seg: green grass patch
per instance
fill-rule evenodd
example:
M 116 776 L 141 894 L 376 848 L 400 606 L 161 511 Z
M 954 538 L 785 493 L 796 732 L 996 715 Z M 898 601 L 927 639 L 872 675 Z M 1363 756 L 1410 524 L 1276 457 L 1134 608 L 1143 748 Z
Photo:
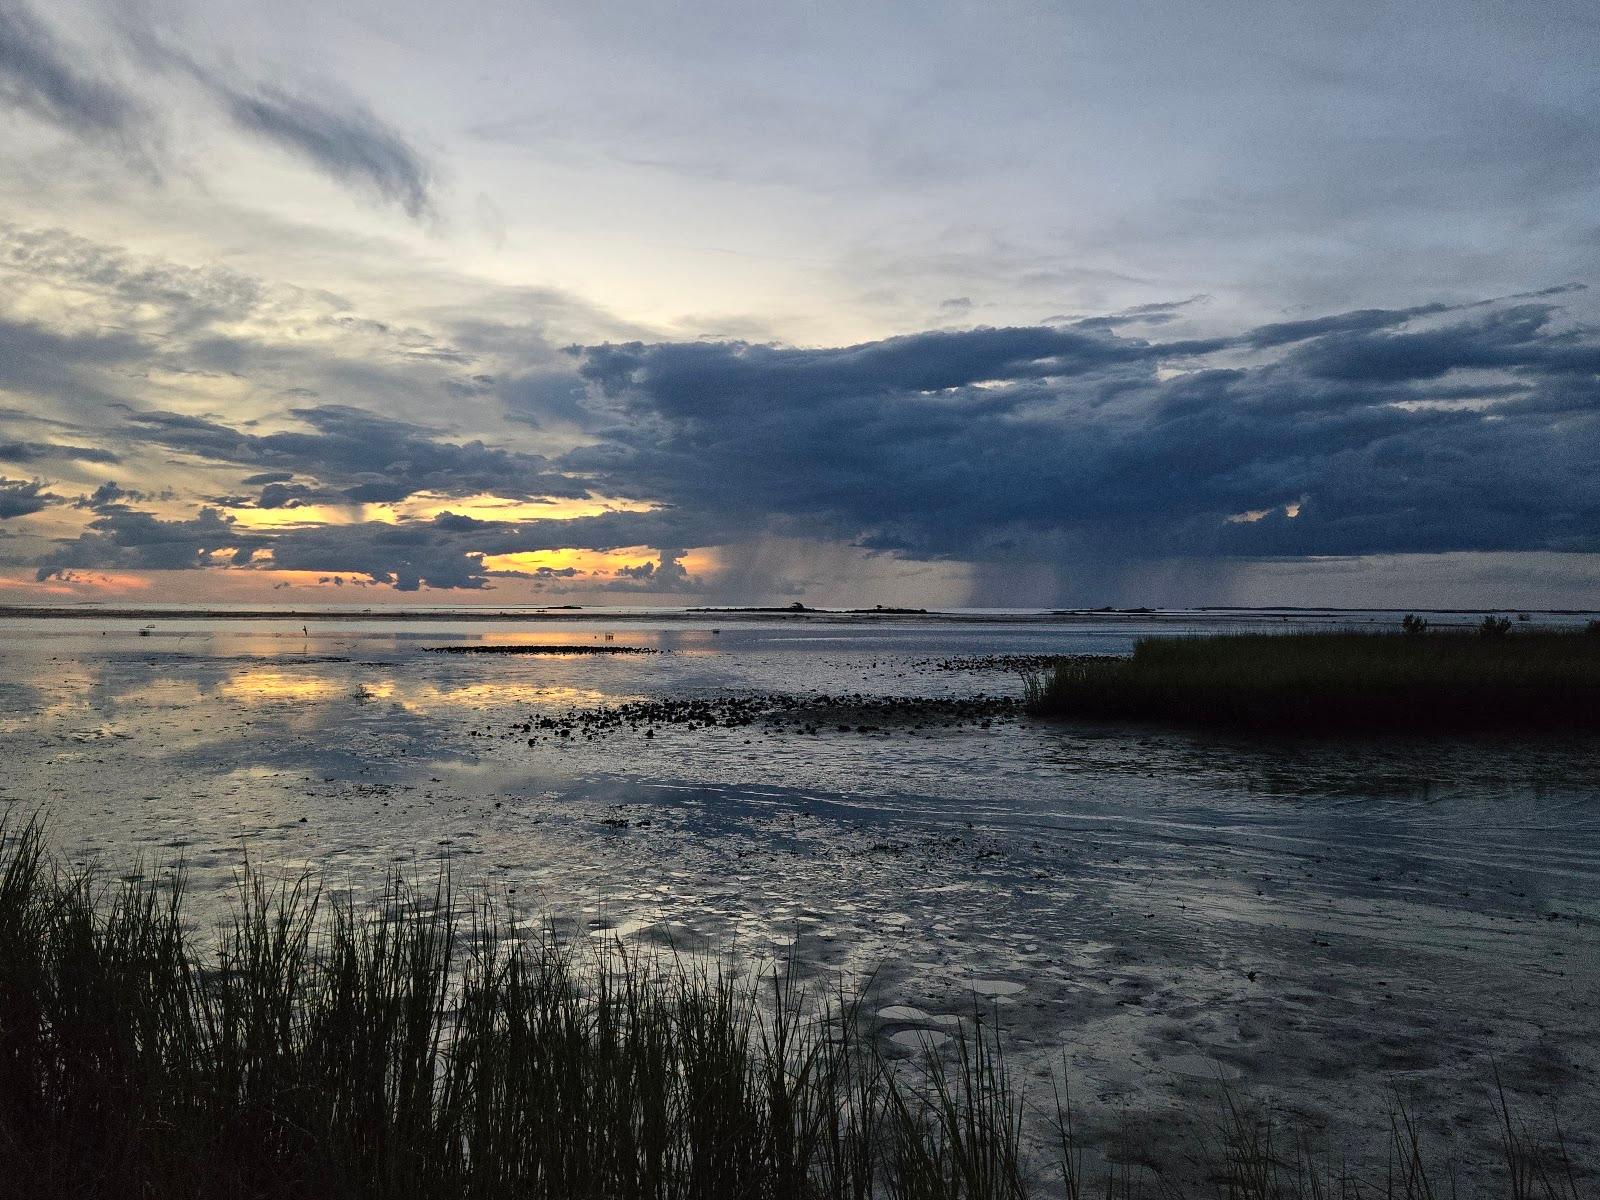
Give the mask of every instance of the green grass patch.
M 1027 707 L 1033 715 L 1114 720 L 1153 720 L 1306 732 L 1348 729 L 1398 731 L 1600 729 L 1600 630 L 1510 632 L 1503 623 L 1488 623 L 1473 632 L 1431 632 L 1417 626 L 1404 633 L 1330 632 L 1147 638 L 1138 642 L 1131 657 L 1070 659 L 1028 682 Z

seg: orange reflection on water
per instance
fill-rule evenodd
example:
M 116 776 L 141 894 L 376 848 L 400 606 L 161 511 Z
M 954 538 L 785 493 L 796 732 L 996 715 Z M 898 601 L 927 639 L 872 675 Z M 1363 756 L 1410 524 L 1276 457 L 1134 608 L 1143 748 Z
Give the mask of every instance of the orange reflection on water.
M 487 631 L 476 637 L 476 642 L 485 645 L 522 645 L 588 647 L 610 644 L 621 646 L 633 645 L 654 646 L 661 640 L 659 631 L 634 630 L 624 626 L 612 633 L 596 632 L 592 629 L 539 628 L 534 630 Z
M 417 713 L 464 707 L 476 708 L 510 703 L 548 709 L 564 709 L 574 707 L 591 707 L 633 699 L 595 689 L 503 680 L 467 683 L 457 686 L 436 683 L 406 684 L 391 680 L 364 684 L 363 689 L 371 700 L 383 700 Z
M 228 698 L 248 702 L 265 702 L 285 700 L 320 702 L 342 695 L 349 695 L 354 691 L 351 683 L 339 684 L 318 674 L 271 667 L 251 667 L 232 673 L 221 685 L 220 694 Z
M 254 667 L 234 674 L 221 688 L 220 695 L 245 704 L 287 701 L 315 704 L 343 700 L 392 706 L 420 715 L 465 708 L 477 709 L 508 704 L 545 709 L 597 706 L 628 698 L 596 689 L 503 679 L 459 683 L 399 679 L 394 677 L 334 679 L 306 673 Z

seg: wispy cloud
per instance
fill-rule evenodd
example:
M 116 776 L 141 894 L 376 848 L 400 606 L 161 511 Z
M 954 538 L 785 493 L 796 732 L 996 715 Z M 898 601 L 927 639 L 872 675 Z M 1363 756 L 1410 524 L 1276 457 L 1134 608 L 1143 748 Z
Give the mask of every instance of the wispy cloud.
M 435 168 L 410 140 L 359 100 L 324 81 L 294 91 L 278 83 L 256 82 L 205 64 L 191 54 L 170 45 L 136 13 L 121 16 L 128 65 L 144 72 L 134 82 L 147 93 L 174 77 L 194 82 L 234 129 L 286 151 L 319 172 L 363 196 L 398 207 L 414 220 L 434 217 Z M 85 142 L 116 144 L 147 166 L 159 160 L 165 132 L 156 114 L 161 105 L 110 74 L 99 57 L 65 42 L 20 0 L 0 0 L 0 101 Z
M 98 448 L 63 444 L 20 441 L 0 441 L 0 461 L 16 463 L 30 463 L 49 459 L 68 460 L 108 465 L 120 463 L 123 459 L 116 453 Z
M 237 126 L 286 150 L 335 180 L 398 207 L 417 220 L 433 215 L 434 172 L 423 156 L 406 138 L 357 101 L 319 99 L 266 84 L 250 89 L 237 88 L 210 74 L 206 81 Z
M 82 138 L 129 138 L 149 120 L 146 111 L 132 96 L 104 75 L 83 69 L 84 56 L 70 53 L 54 32 L 17 0 L 0 0 L 0 97 L 10 104 Z

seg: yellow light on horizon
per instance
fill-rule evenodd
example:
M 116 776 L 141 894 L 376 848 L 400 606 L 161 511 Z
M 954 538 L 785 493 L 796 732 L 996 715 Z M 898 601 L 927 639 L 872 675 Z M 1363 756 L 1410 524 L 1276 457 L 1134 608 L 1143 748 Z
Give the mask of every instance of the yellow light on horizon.
M 565 498 L 551 497 L 534 502 L 497 496 L 491 493 L 481 493 L 464 497 L 443 497 L 430 493 L 420 493 L 394 505 L 373 506 L 392 519 L 431 519 L 447 512 L 486 521 L 562 520 L 601 515 L 609 511 L 648 512 L 657 507 L 654 503 L 610 497 Z
M 368 522 L 396 524 L 409 520 L 428 521 L 446 513 L 484 521 L 521 522 L 539 520 L 564 520 L 601 515 L 607 512 L 650 512 L 656 507 L 653 503 L 610 497 L 578 498 L 552 498 L 538 502 L 500 497 L 487 492 L 464 497 L 444 497 L 431 493 L 421 493 L 392 504 L 338 504 L 312 503 L 280 508 L 232 507 L 224 509 L 240 529 L 250 530 L 319 525 L 347 525 Z
M 603 578 L 614 577 L 619 569 L 659 561 L 659 550 L 646 546 L 637 546 L 610 551 L 599 551 L 575 548 L 534 551 L 488 556 L 484 558 L 485 568 L 492 571 L 516 571 L 532 574 L 543 568 L 558 570 L 573 568 L 584 573 L 575 580 L 595 576 Z M 687 551 L 678 561 L 691 576 L 717 569 L 718 561 L 708 548 Z
M 226 513 L 234 518 L 235 527 L 243 530 L 270 529 L 305 526 L 330 525 L 340 526 L 359 523 L 367 519 L 364 505 L 341 506 L 317 504 L 267 509 L 246 507 L 224 509 Z

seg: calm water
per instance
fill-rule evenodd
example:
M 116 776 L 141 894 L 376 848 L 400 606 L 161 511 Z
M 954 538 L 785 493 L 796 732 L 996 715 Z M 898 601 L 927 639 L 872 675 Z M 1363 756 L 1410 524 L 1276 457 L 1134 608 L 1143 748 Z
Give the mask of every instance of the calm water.
M 1141 1122 L 1232 1079 L 1343 1136 L 1400 1092 L 1431 1114 L 1431 1133 L 1488 1128 L 1484 1088 L 1493 1062 L 1528 1105 L 1558 1104 L 1588 1161 L 1596 1161 L 1600 1024 L 1600 744 L 1592 739 L 1275 740 L 1174 730 L 1002 721 L 989 728 L 899 728 L 871 733 L 673 726 L 529 744 L 512 726 L 543 714 L 641 699 L 779 693 L 943 696 L 1020 693 L 1020 679 L 1007 671 L 943 670 L 946 659 L 989 654 L 1122 653 L 1146 633 L 1393 619 L 1349 614 L 1211 615 L 1044 620 L 642 619 L 604 616 L 550 623 L 298 621 L 162 620 L 12 620 L 0 624 L 0 800 L 13 811 L 50 810 L 53 840 L 74 859 L 150 870 L 181 856 L 199 899 L 220 906 L 243 854 L 274 868 L 316 867 L 337 887 L 365 888 L 396 862 L 426 870 L 447 854 L 458 879 L 490 885 L 581 935 L 655 939 L 692 951 L 796 952 L 818 979 L 871 974 L 875 1001 L 926 1013 L 885 1024 L 885 1036 L 912 1047 L 979 999 L 996 1010 L 1031 1072 L 1065 1053 L 1074 1096 Z M 469 642 L 609 643 L 663 654 L 548 658 L 429 654 L 426 647 Z

